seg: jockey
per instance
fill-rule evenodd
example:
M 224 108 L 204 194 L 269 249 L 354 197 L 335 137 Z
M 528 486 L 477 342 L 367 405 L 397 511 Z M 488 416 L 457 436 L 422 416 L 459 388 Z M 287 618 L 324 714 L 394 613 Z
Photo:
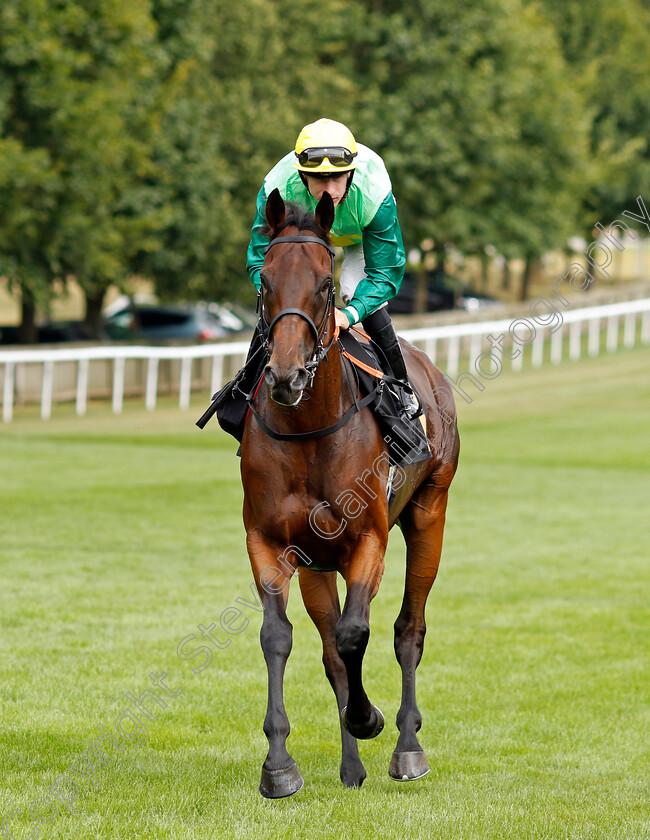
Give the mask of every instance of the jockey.
M 386 309 L 387 302 L 398 293 L 404 273 L 405 253 L 390 179 L 382 159 L 370 149 L 356 142 L 350 130 L 341 123 L 328 119 L 320 119 L 302 128 L 294 149 L 283 157 L 266 176 L 257 198 L 257 209 L 247 256 L 247 269 L 256 289 L 260 289 L 260 274 L 268 241 L 263 232 L 267 198 L 276 187 L 284 200 L 295 201 L 313 211 L 324 192 L 329 192 L 335 207 L 335 218 L 330 233 L 332 244 L 343 247 L 344 257 L 340 282 L 340 294 L 345 306 L 335 312 L 336 324 L 344 330 L 361 321 L 370 338 L 381 348 L 395 378 L 401 381 L 398 396 L 403 412 L 409 419 L 420 413 L 420 407 L 409 382 L 404 360 L 394 326 Z

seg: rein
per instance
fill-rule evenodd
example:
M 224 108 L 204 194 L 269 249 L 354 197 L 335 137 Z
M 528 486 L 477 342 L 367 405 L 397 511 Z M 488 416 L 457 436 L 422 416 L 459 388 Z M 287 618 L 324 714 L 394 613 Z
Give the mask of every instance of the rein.
M 309 314 L 297 308 L 287 308 L 279 312 L 267 326 L 264 316 L 263 294 L 261 289 L 258 301 L 260 316 L 264 329 L 264 346 L 267 351 L 273 327 L 284 316 L 290 314 L 297 315 L 306 321 L 315 340 L 315 348 L 311 358 L 305 365 L 312 383 L 318 366 L 339 336 L 339 328 L 335 327 L 333 336 L 327 347 L 323 346 L 322 337 L 327 326 L 330 314 L 335 304 L 334 282 L 331 278 L 329 285 L 328 300 L 321 324 L 317 327 Z M 321 429 L 299 433 L 281 433 L 274 430 L 265 422 L 253 405 L 261 379 L 257 387 L 246 398 L 250 410 L 265 433 L 272 438 L 278 440 L 291 440 L 296 441 L 321 438 L 334 433 L 347 423 L 353 415 L 369 405 L 381 395 L 384 383 L 380 379 L 376 388 L 359 402 L 353 395 L 354 403 L 335 424 Z M 265 249 L 265 254 L 275 245 L 286 243 L 313 243 L 321 245 L 327 249 L 331 256 L 332 274 L 334 266 L 335 250 L 328 242 L 317 236 L 299 236 L 281 236 L 273 238 Z

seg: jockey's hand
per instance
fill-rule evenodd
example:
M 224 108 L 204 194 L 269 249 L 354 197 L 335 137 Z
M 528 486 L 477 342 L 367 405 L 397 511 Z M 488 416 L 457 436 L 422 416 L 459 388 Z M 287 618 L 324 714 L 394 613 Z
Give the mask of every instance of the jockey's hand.
M 337 326 L 341 329 L 347 330 L 350 326 L 349 320 L 346 314 L 345 314 L 339 309 L 335 309 L 335 322 Z

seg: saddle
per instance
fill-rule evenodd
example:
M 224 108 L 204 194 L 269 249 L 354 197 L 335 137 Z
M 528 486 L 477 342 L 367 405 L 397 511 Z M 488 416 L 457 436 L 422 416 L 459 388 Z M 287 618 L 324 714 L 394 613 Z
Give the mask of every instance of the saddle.
M 353 404 L 335 426 L 297 435 L 279 434 L 270 429 L 257 413 L 252 403 L 262 379 L 269 357 L 265 342 L 263 325 L 260 320 L 256 327 L 245 364 L 235 377 L 213 396 L 211 405 L 196 424 L 201 430 L 215 413 L 222 429 L 237 439 L 241 445 L 247 416 L 251 411 L 268 435 L 276 439 L 286 440 L 322 437 L 335 431 L 346 423 L 353 414 L 368 406 L 373 412 L 387 446 L 391 464 L 401 467 L 431 458 L 423 422 L 418 419 L 408 421 L 401 413 L 399 400 L 392 390 L 401 384 L 394 378 L 385 361 L 381 362 L 373 344 L 358 341 L 351 330 L 341 331 L 337 340 L 343 355 L 343 371 L 348 383 Z M 357 391 L 363 395 L 361 401 L 356 398 Z

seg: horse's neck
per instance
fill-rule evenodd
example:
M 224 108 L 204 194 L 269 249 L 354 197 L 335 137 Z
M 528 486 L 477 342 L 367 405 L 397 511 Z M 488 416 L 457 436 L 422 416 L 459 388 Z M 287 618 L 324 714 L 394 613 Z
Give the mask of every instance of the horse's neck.
M 344 377 L 343 368 L 343 361 L 338 341 L 334 340 L 330 346 L 326 357 L 322 359 L 317 368 L 311 388 L 311 401 L 318 403 L 322 410 L 327 411 L 327 416 L 334 415 L 339 415 L 342 401 L 342 394 Z

